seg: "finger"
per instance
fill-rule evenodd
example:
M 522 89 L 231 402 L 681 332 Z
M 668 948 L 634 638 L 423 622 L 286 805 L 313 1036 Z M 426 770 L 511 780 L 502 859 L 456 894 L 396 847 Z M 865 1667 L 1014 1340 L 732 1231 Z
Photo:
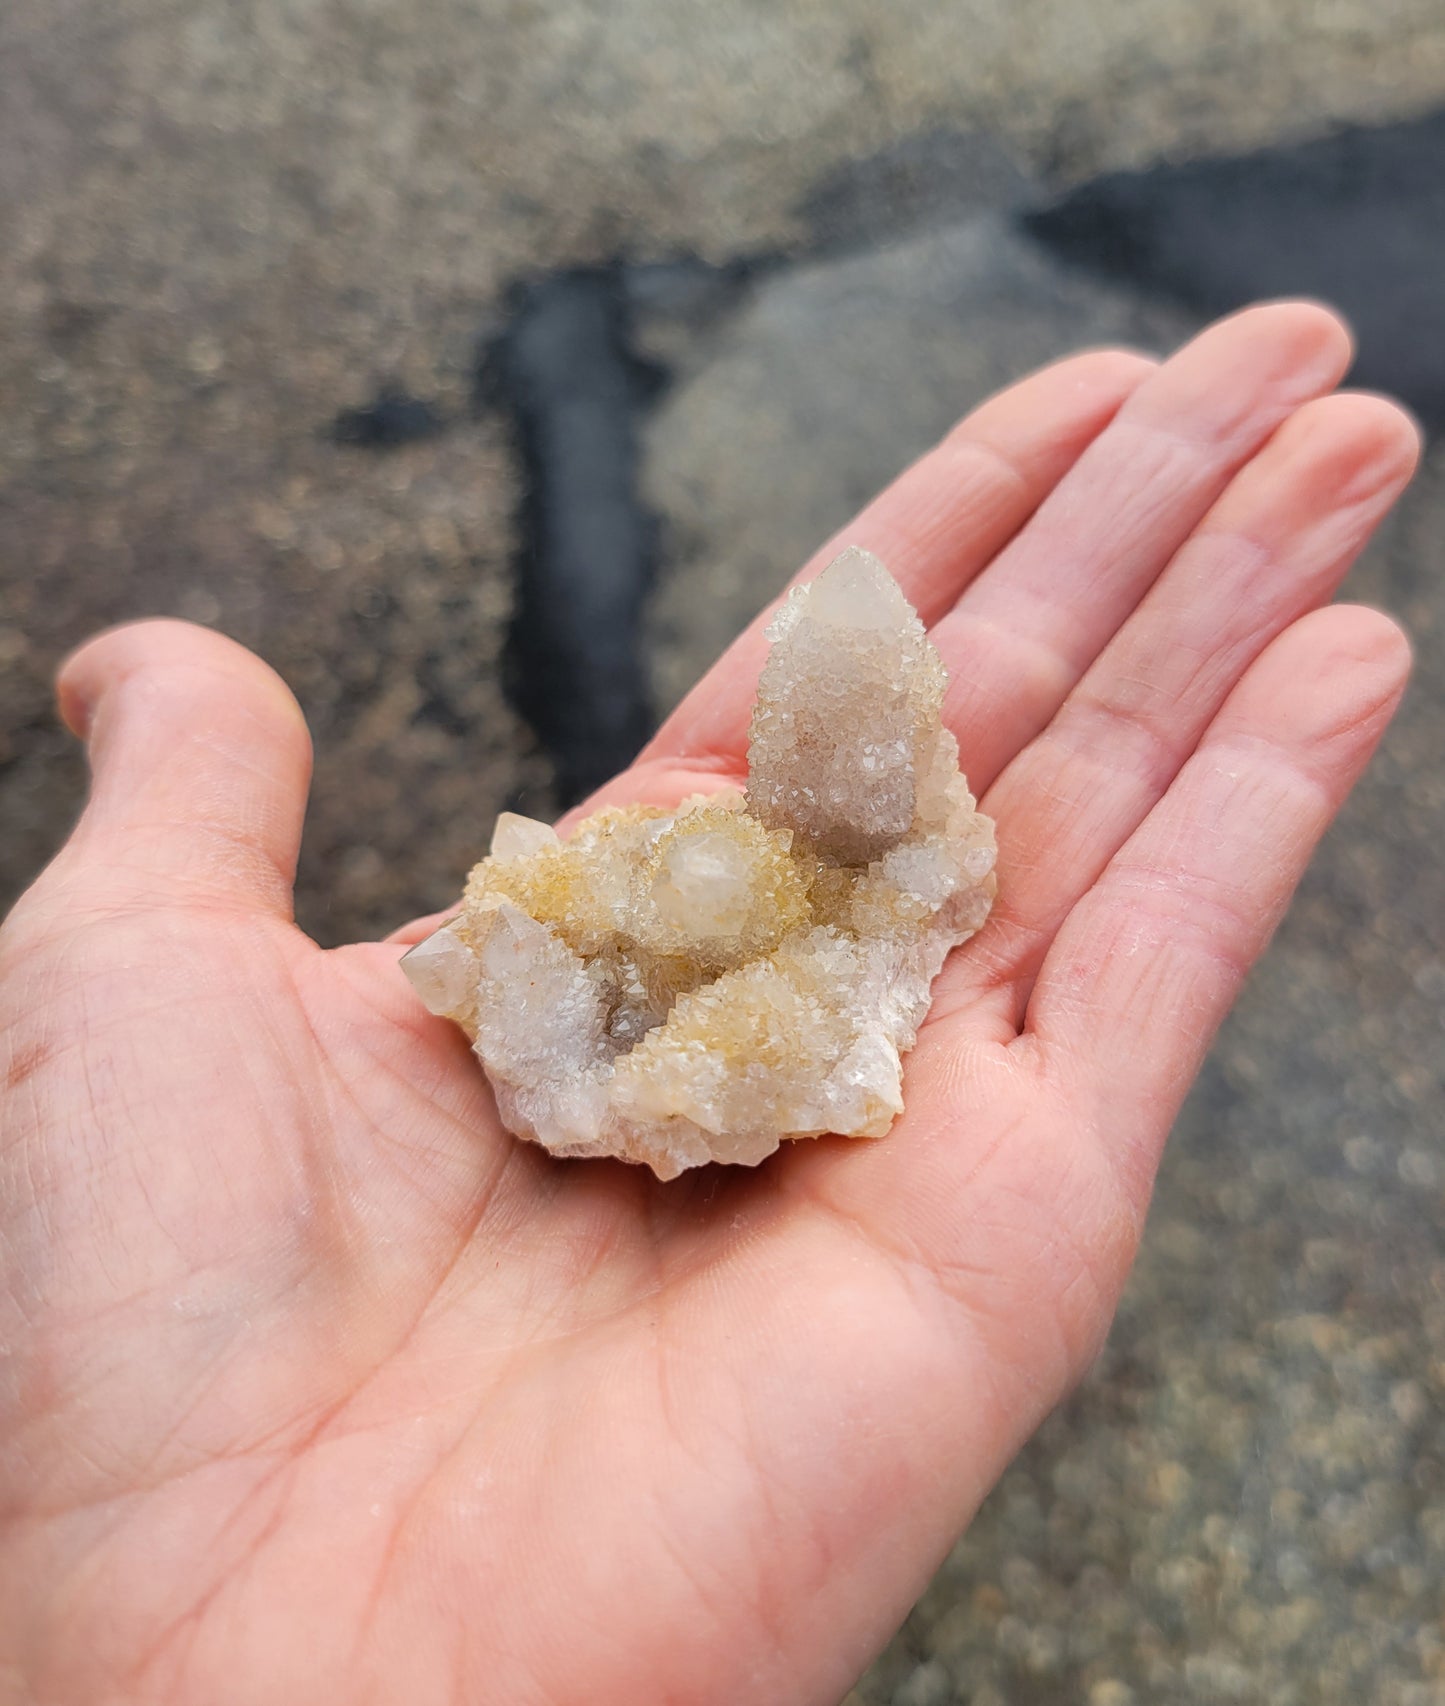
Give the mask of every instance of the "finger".
M 1121 349 L 1081 354 L 1037 372 L 984 403 L 903 474 L 810 560 L 793 584 L 815 576 L 848 543 L 879 554 L 927 623 L 950 607 L 960 591 L 1014 535 L 1156 364 L 1147 357 Z M 663 726 L 642 755 L 643 764 L 718 758 L 735 766 L 742 758 L 758 674 L 768 647 L 762 633 L 773 613 L 769 609 L 741 636 Z
M 949 1005 L 971 1004 L 984 990 L 999 992 L 1006 1022 L 1016 1025 L 1043 954 L 1067 914 L 1159 799 L 1245 670 L 1272 639 L 1302 614 L 1328 601 L 1368 537 L 1412 476 L 1419 454 L 1419 433 L 1407 414 L 1383 398 L 1339 394 L 1300 409 L 1233 482 L 1045 730 L 1009 765 L 984 800 L 984 809 L 999 822 L 1006 854 L 995 912 L 973 950 L 950 963 L 939 997 Z
M 267 908 L 288 917 L 311 759 L 309 737 L 297 702 L 276 674 L 247 650 L 214 632 L 176 621 L 148 621 L 111 630 L 87 642 L 63 664 L 58 680 L 60 711 L 73 731 L 87 742 L 92 772 L 91 797 L 58 866 L 120 900 L 203 900 Z
M 1216 1029 L 1281 916 L 1314 848 L 1372 753 L 1403 692 L 1409 666 L 1408 643 L 1388 617 L 1359 607 L 1331 606 L 1306 616 L 1275 640 L 1244 677 L 1167 794 L 1109 865 L 1064 926 L 1041 971 L 1017 1048 L 1037 1051 L 1118 1134 L 1125 1173 L 1146 1192 L 1160 1145 Z
M 952 678 L 945 714 L 960 743 L 971 785 L 979 793 L 1048 721 L 1235 473 L 1297 406 L 1333 388 L 1350 363 L 1350 336 L 1333 313 L 1310 303 L 1285 303 L 1252 308 L 1205 329 L 1137 389 L 1024 530 L 968 589 L 932 633 Z
M 457 907 L 454 905 L 445 910 L 413 919 L 389 933 L 382 939 L 384 943 L 410 947 L 424 940 L 457 914 Z

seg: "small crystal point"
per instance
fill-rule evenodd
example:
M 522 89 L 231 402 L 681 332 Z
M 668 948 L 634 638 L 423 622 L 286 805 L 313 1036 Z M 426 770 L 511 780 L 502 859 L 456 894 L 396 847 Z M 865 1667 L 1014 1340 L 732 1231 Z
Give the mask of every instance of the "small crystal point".
M 899 586 L 878 557 L 858 547 L 848 547 L 809 584 L 800 590 L 801 615 L 817 623 L 841 628 L 882 630 L 908 628 L 917 624 L 917 618 Z
M 977 812 L 940 717 L 946 676 L 920 621 L 880 561 L 852 548 L 789 599 L 773 624 L 751 729 L 748 794 L 599 811 L 562 843 L 548 826 L 508 813 L 499 818 L 490 856 L 473 870 L 460 916 L 407 955 L 403 967 L 430 1009 L 454 1017 L 472 1037 L 507 1127 L 563 1156 L 612 1155 L 649 1165 L 663 1179 L 712 1160 L 754 1165 L 785 1140 L 825 1133 L 881 1137 L 901 1108 L 901 1062 L 927 1009 L 930 985 L 950 949 L 983 925 L 995 890 L 993 824 Z
M 443 926 L 408 951 L 401 959 L 401 968 L 424 1005 L 434 1015 L 451 1017 L 462 1014 L 470 1005 L 477 983 L 477 968 L 473 955 L 450 926 Z
M 504 810 L 497 818 L 490 847 L 490 856 L 500 860 L 509 860 L 528 857 L 546 848 L 560 845 L 555 829 L 546 823 Z

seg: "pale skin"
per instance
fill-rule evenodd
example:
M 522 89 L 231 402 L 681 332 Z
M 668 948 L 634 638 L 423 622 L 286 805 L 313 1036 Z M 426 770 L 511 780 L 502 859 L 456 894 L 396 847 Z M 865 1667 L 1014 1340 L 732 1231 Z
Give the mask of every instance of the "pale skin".
M 1326 601 L 1415 466 L 1415 428 L 1389 401 L 1335 391 L 1349 360 L 1347 333 L 1320 307 L 1257 308 L 1214 327 L 1162 365 L 1128 352 L 1084 353 L 986 402 L 815 557 L 807 575 L 846 542 L 878 551 L 924 616 L 952 674 L 947 714 L 1003 850 L 996 916 L 946 967 L 904 1081 L 907 1111 L 884 1142 L 801 1142 L 754 1171 L 708 1169 L 667 1185 L 620 1163 L 557 1163 L 506 1135 L 462 1035 L 422 1011 L 396 966 L 425 919 L 390 939 L 322 951 L 292 924 L 290 895 L 311 754 L 298 707 L 264 663 L 218 635 L 171 621 L 135 624 L 92 639 L 61 670 L 60 707 L 91 755 L 92 795 L 73 837 L 0 931 L 0 1699 L 63 1706 L 142 1701 L 222 1706 L 836 1702 L 902 1617 L 1011 1457 L 1099 1349 L 1136 1249 L 1162 1144 L 1210 1039 L 1401 696 L 1409 649 L 1387 616 Z M 733 647 L 605 798 L 668 802 L 742 776 L 747 715 L 765 643 L 755 627 Z

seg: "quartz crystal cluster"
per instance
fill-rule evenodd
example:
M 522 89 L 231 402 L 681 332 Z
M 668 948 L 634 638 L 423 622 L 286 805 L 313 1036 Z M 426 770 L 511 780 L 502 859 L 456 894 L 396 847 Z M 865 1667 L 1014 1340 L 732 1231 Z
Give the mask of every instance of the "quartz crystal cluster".
M 821 1134 L 882 1137 L 902 1108 L 900 1053 L 911 1047 L 945 955 L 984 924 L 994 891 L 995 836 L 959 772 L 956 742 L 940 723 L 946 673 L 917 616 L 878 559 L 852 548 L 787 600 L 774 620 L 751 727 L 748 790 L 691 797 L 674 808 L 639 806 L 599 810 L 563 842 L 549 826 L 505 813 L 457 915 L 404 957 L 403 967 L 426 1007 L 464 1028 L 493 1085 L 504 1124 L 560 1156 L 614 1156 L 648 1164 L 664 1180 L 708 1161 L 756 1164 L 784 1140 Z

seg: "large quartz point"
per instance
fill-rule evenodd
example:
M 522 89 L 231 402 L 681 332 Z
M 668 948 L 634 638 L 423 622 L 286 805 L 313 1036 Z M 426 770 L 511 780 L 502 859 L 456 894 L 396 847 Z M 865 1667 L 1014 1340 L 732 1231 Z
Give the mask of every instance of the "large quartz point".
M 828 1133 L 881 1138 L 902 1108 L 900 1054 L 911 1047 L 945 956 L 984 924 L 995 888 L 993 824 L 976 810 L 941 715 L 946 673 L 917 616 L 877 558 L 850 548 L 808 586 L 794 590 L 774 621 L 751 728 L 748 792 L 696 796 L 671 809 L 645 805 L 600 811 L 562 842 L 548 826 L 504 813 L 488 856 L 472 872 L 460 913 L 404 957 L 403 967 L 425 1005 L 464 1028 L 493 1085 L 504 1124 L 560 1156 L 613 1156 L 648 1164 L 664 1180 L 710 1160 L 755 1165 L 785 1140 Z

